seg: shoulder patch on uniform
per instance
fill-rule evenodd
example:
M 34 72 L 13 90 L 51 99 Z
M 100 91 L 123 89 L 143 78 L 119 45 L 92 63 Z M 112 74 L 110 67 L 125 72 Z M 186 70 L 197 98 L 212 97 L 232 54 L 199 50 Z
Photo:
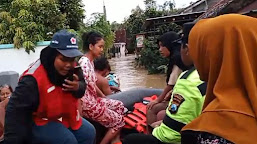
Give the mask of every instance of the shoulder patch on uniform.
M 171 111 L 169 112 L 173 114 L 177 113 L 178 110 L 180 106 L 185 100 L 182 95 L 178 94 L 174 94 L 172 98 L 172 103 L 171 104 L 168 108 L 168 110 Z

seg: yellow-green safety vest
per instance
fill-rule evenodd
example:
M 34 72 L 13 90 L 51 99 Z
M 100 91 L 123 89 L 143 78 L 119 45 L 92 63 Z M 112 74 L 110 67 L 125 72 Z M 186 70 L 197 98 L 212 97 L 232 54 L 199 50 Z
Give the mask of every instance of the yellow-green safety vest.
M 187 124 L 200 115 L 202 108 L 205 96 L 206 90 L 206 83 L 200 80 L 199 75 L 196 69 L 194 67 L 189 70 L 182 73 L 179 77 L 173 89 L 172 96 L 168 106 L 166 110 L 166 114 L 161 125 L 155 128 L 154 129 L 152 133 L 156 138 L 165 143 L 179 143 L 181 140 L 180 130 Z

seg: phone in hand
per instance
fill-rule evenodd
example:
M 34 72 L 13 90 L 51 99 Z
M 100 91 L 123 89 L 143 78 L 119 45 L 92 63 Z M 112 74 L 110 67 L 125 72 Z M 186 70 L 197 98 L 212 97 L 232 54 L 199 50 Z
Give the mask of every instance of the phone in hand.
M 79 75 L 78 74 L 78 73 L 81 67 L 79 66 L 75 66 L 74 68 L 69 71 L 68 78 L 67 79 L 71 81 L 75 80 L 73 78 L 73 74 Z

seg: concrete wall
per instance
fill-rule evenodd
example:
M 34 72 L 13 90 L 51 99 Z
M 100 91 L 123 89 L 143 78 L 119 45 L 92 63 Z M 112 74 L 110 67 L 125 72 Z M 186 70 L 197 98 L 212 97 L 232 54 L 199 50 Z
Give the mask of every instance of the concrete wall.
M 0 58 L 1 62 L 0 67 L 0 72 L 13 71 L 18 72 L 16 73 L 22 74 L 24 70 L 26 70 L 30 64 L 39 58 L 40 54 L 40 51 L 46 46 L 38 46 L 40 47 L 36 47 L 35 52 L 34 54 L 31 50 L 30 54 L 26 53 L 24 49 L 23 48 L 19 49 L 10 48 L 8 49 L 0 49 Z M 1 82 L 1 78 L 0 80 Z
M 11 71 L 7 71 L 9 72 L 1 72 L 0 75 L 0 85 L 2 85 L 7 84 L 11 86 L 13 90 L 14 90 L 17 85 L 18 81 L 19 75 L 17 72 Z
M 48 41 L 43 41 L 36 44 L 39 45 L 35 48 L 35 52 L 32 52 L 31 50 L 30 54 L 26 53 L 24 48 L 17 49 L 13 48 L 13 44 L 4 44 L 0 45 L 0 61 L 1 59 L 0 68 L 0 85 L 6 84 L 11 85 L 12 88 L 14 89 L 17 85 L 18 80 L 20 75 L 27 69 L 29 65 L 38 59 L 39 59 L 40 53 L 43 48 L 50 44 L 50 42 Z
M 36 47 L 35 52 L 30 52 L 30 54 L 26 53 L 24 49 L 23 48 L 19 49 L 0 49 L 0 57 L 1 61 L 0 66 L 0 72 L 10 71 L 14 71 L 20 74 L 21 74 L 27 69 L 30 64 L 38 59 L 39 59 L 40 53 L 40 51 L 46 46 L 38 46 L 40 47 Z

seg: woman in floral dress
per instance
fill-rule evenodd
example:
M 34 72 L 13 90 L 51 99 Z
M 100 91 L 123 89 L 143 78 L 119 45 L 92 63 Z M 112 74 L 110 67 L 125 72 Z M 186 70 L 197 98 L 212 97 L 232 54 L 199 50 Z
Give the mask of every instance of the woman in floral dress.
M 91 119 L 98 122 L 102 125 L 109 129 L 100 144 L 106 144 L 110 142 L 112 143 L 116 143 L 120 142 L 119 137 L 120 130 L 125 124 L 123 117 L 127 110 L 121 101 L 106 99 L 106 97 L 96 85 L 97 78 L 95 73 L 94 68 L 93 60 L 98 57 L 102 56 L 104 45 L 104 41 L 103 37 L 99 34 L 95 32 L 89 32 L 82 35 L 83 43 L 83 48 L 86 53 L 80 58 L 79 63 L 83 71 L 83 75 L 88 84 L 86 91 L 84 95 L 81 99 L 82 103 L 82 115 L 87 118 Z

